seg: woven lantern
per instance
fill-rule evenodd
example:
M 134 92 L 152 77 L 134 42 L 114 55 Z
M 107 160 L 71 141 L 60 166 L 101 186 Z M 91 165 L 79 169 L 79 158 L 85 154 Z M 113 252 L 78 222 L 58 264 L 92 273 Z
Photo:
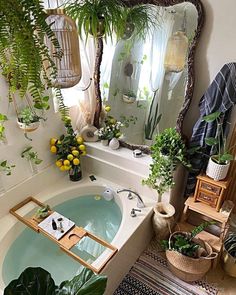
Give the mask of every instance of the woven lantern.
M 164 65 L 166 72 L 181 72 L 184 68 L 186 61 L 186 56 L 188 48 L 188 39 L 184 32 L 182 31 L 177 31 L 169 38 L 167 46 L 165 58 L 164 63 Z
M 61 59 L 54 57 L 55 52 L 56 50 L 51 42 L 47 42 L 47 45 L 51 53 L 51 57 L 55 63 L 57 70 L 57 78 L 52 82 L 52 86 L 57 87 L 63 88 L 67 88 L 72 87 L 79 83 L 81 76 L 81 67 L 80 56 L 79 41 L 76 24 L 71 18 L 65 15 L 65 9 L 47 9 L 46 11 L 49 16 L 46 18 L 47 23 L 51 25 L 51 28 L 59 42 L 63 53 L 63 55 Z

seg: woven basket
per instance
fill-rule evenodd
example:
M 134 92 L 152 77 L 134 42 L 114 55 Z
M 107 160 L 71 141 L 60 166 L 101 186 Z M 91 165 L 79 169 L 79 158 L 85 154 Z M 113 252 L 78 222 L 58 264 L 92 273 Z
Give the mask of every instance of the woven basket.
M 207 255 L 203 257 L 197 258 L 192 258 L 184 255 L 176 251 L 170 250 L 166 250 L 166 255 L 168 263 L 169 268 L 173 274 L 174 274 L 179 278 L 184 281 L 188 282 L 195 281 L 200 279 L 207 273 L 211 266 L 211 261 L 216 258 L 218 254 L 212 251 L 211 246 L 206 242 L 199 239 L 194 238 L 193 241 L 198 244 L 199 244 L 205 248 Z M 173 235 L 177 233 L 177 231 L 170 236 L 170 240 Z

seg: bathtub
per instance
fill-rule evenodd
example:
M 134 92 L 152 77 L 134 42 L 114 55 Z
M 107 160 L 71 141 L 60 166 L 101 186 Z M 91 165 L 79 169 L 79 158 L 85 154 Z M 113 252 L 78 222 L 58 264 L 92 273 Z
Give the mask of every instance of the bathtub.
M 142 209 L 142 212 L 137 214 L 137 217 L 131 217 L 130 215 L 131 209 L 137 207 L 137 199 L 127 200 L 127 192 L 123 192 L 115 195 L 115 201 L 118 205 L 122 213 L 122 218 L 120 226 L 115 236 L 110 243 L 118 249 L 117 254 L 110 260 L 102 272 L 108 276 L 108 283 L 105 295 L 111 295 L 129 269 L 148 244 L 152 236 L 151 221 L 152 209 L 154 202 L 153 200 L 141 195 L 144 200 L 146 207 Z M 58 181 L 44 189 L 41 188 L 40 193 L 35 194 L 34 197 L 43 203 L 47 203 L 53 207 L 76 196 L 83 196 L 89 194 L 100 194 L 108 187 L 112 188 L 115 192 L 118 189 L 124 188 L 112 182 L 97 176 L 95 181 L 91 181 L 88 175 L 84 175 L 82 180 L 74 183 L 69 181 L 67 177 L 63 177 Z M 0 278 L 0 294 L 2 295 L 5 286 L 2 278 L 3 268 L 3 262 L 9 248 L 17 237 L 19 236 L 26 227 L 13 216 L 9 213 L 0 219 L 1 236 L 0 237 L 0 269 L 1 273 Z

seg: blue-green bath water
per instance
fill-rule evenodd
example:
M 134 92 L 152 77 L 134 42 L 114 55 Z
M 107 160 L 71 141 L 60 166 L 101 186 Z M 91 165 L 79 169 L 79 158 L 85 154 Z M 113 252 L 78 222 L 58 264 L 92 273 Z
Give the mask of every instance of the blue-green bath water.
M 49 271 L 57 284 L 67 279 L 71 279 L 75 274 L 81 270 L 81 265 L 62 251 L 56 244 L 41 234 L 38 234 L 30 229 L 26 228 L 13 243 L 9 249 L 3 263 L 3 280 L 6 285 L 12 280 L 18 277 L 23 270 L 28 267 L 41 267 Z M 84 228 L 109 242 L 111 242 L 118 230 L 122 219 L 120 208 L 114 201 L 107 201 L 102 198 L 97 198 L 93 195 L 83 196 L 65 202 L 53 208 L 53 209 L 75 222 L 76 225 L 84 227 Z M 84 259 L 88 259 L 95 253 L 87 253 L 85 248 L 85 251 L 79 251 L 82 255 Z M 87 248 L 90 248 L 96 252 L 96 247 L 92 244 L 86 241 L 84 244 Z

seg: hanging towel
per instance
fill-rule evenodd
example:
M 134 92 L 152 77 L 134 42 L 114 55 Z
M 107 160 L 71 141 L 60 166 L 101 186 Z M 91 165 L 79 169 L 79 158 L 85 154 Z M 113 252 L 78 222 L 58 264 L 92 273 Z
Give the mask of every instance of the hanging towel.
M 202 120 L 202 116 L 203 117 L 217 111 L 221 111 L 223 118 L 223 122 L 224 134 L 227 135 L 228 131 L 227 125 L 233 105 L 236 103 L 236 63 L 229 63 L 224 65 L 215 78 L 201 99 L 199 105 L 200 112 L 200 116 L 198 120 L 194 126 L 192 136 L 190 142 L 190 147 L 196 146 L 200 146 L 207 150 L 205 151 L 209 156 L 211 153 L 211 148 L 206 146 L 205 142 L 205 138 L 210 137 L 215 137 L 217 129 L 217 125 L 216 121 L 208 123 Z M 196 176 L 200 173 L 202 169 L 206 168 L 207 159 L 203 157 L 203 155 L 198 153 L 194 155 L 193 159 L 191 161 L 192 166 L 192 170 L 189 174 L 188 180 L 187 184 L 186 195 L 191 195 L 194 191 L 196 183 Z

